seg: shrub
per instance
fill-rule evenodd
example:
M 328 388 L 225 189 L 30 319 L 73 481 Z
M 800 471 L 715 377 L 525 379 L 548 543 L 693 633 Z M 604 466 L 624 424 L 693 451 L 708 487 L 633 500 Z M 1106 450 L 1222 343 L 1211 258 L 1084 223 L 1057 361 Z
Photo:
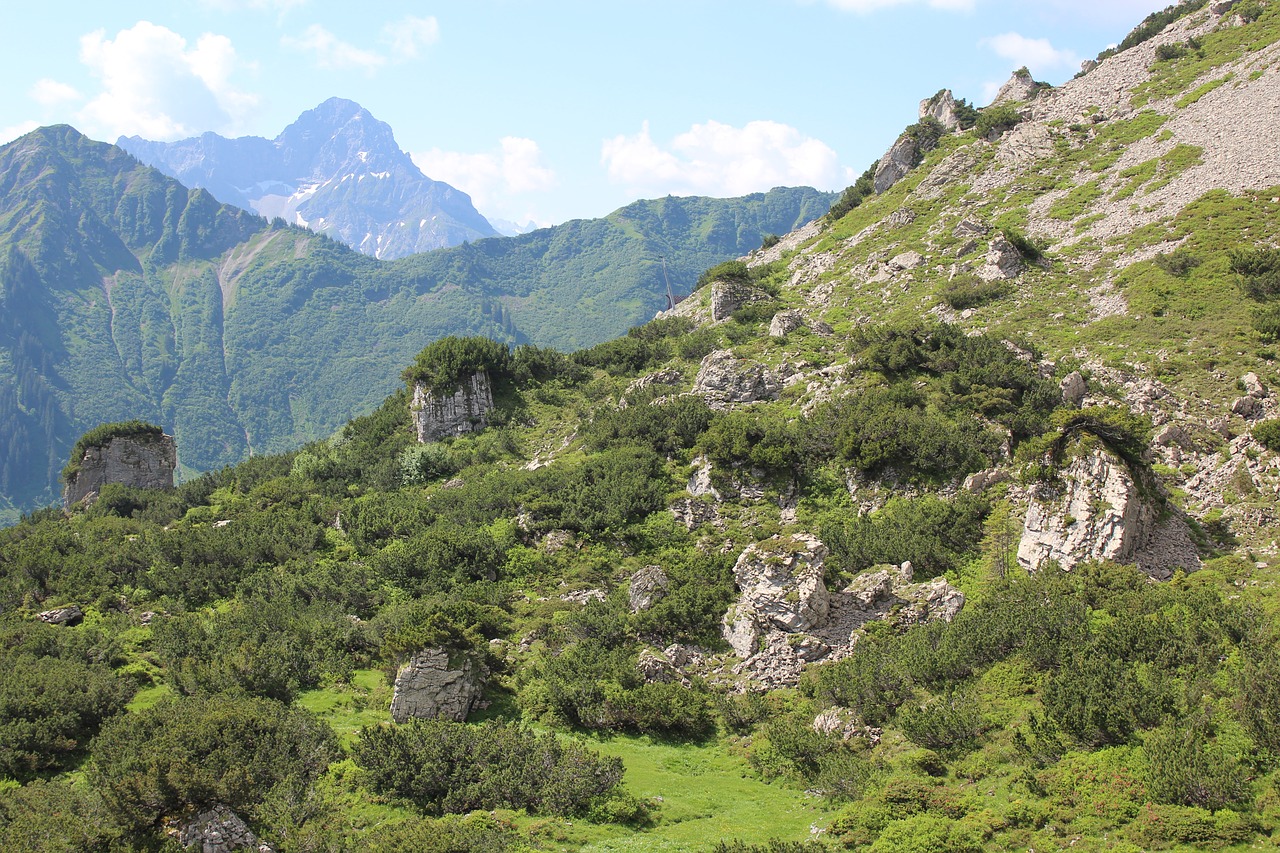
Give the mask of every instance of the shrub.
M 1169 253 L 1158 253 L 1154 259 L 1157 266 L 1170 275 L 1177 277 L 1184 277 L 1193 269 L 1201 264 L 1202 260 L 1185 249 L 1179 249 Z
M 365 727 L 354 748 L 355 762 L 364 769 L 374 790 L 403 797 L 428 814 L 453 814 L 500 808 L 524 809 L 541 814 L 568 815 L 583 813 L 616 792 L 623 776 L 621 760 L 603 758 L 583 745 L 548 734 L 537 734 L 517 725 L 492 720 L 475 726 L 440 719 L 415 719 L 404 725 Z
M 983 139 L 1001 135 L 1021 123 L 1024 119 L 1020 112 L 1013 106 L 1009 104 L 1000 104 L 987 107 L 981 110 L 974 126 L 974 130 L 978 137 Z
M 1230 11 L 1239 16 L 1247 24 L 1256 21 L 1264 12 L 1266 7 L 1261 0 L 1240 0 Z
M 1252 430 L 1252 437 L 1269 450 L 1280 453 L 1280 419 L 1271 419 L 1260 422 Z
M 948 695 L 930 701 L 922 705 L 905 708 L 900 711 L 898 719 L 899 726 L 908 739 L 919 746 L 945 753 L 961 752 L 974 744 L 982 732 L 982 721 L 977 703 L 972 696 L 962 692 L 953 692 Z
M 874 194 L 874 175 L 879 163 L 875 162 L 862 174 L 854 184 L 844 190 L 841 196 L 832 206 L 826 215 L 826 219 L 830 222 L 835 222 L 857 207 L 868 197 Z
M 930 494 L 919 498 L 892 498 L 879 511 L 850 519 L 846 524 L 828 523 L 822 527 L 821 536 L 830 549 L 836 565 L 847 571 L 859 572 L 878 564 L 899 564 L 910 559 L 918 577 L 933 577 L 958 568 L 981 540 L 982 525 L 991 506 L 979 496 L 962 494 L 948 501 Z
M 1101 60 L 1142 43 L 1156 36 L 1170 24 L 1179 19 L 1202 9 L 1209 0 L 1184 0 L 1181 2 L 1149 15 L 1114 48 L 1109 48 L 1098 55 L 1098 59 Z
M 1167 719 L 1164 724 L 1146 734 L 1143 744 L 1147 759 L 1146 786 L 1154 801 L 1166 804 L 1192 806 L 1214 810 L 1250 801 L 1249 780 L 1251 775 L 1246 756 L 1238 754 L 1219 739 L 1207 715 L 1201 711 L 1193 714 L 1191 719 Z
M 761 250 L 767 250 L 777 245 L 781 241 L 781 237 L 776 234 L 767 234 L 762 236 L 761 246 Z
M 1026 261 L 1036 263 L 1043 259 L 1043 250 L 1033 241 L 1020 231 L 1011 227 L 1006 227 L 1001 229 L 1004 236 L 1018 251 Z
M 1155 52 L 1156 61 L 1168 61 L 1183 57 L 1190 53 L 1188 46 L 1182 43 L 1167 43 L 1158 46 Z
M 958 276 L 942 286 L 939 291 L 940 299 L 955 310 L 963 310 L 981 305 L 1004 296 L 1010 291 L 1006 283 L 999 281 L 984 282 L 975 276 Z
M 747 283 L 751 280 L 750 272 L 745 262 L 737 260 L 729 260 L 716 265 L 703 272 L 697 280 L 694 290 L 699 289 L 715 281 L 721 281 L 741 283 Z
M 423 385 L 431 393 L 452 393 L 466 377 L 485 370 L 494 381 L 510 371 L 511 355 L 507 345 L 482 337 L 461 338 L 450 336 L 434 342 L 423 349 L 412 364 L 401 374 L 404 381 Z
M 1226 810 L 1212 812 L 1203 808 L 1153 804 L 1146 804 L 1140 811 L 1137 818 L 1127 831 L 1136 840 L 1149 848 L 1160 847 L 1171 844 L 1185 844 L 1213 848 L 1237 845 L 1252 840 L 1262 828 L 1255 816 Z
M 1245 295 L 1256 301 L 1266 301 L 1280 294 L 1280 249 L 1234 249 L 1229 254 L 1230 270 L 1239 277 L 1238 284 Z

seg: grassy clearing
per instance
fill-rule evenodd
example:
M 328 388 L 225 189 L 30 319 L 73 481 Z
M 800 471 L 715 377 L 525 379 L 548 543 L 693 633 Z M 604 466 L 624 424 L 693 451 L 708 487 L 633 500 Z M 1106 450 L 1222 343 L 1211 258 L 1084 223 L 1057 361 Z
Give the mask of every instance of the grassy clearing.
M 296 704 L 317 715 L 331 726 L 343 744 L 349 747 L 361 727 L 389 722 L 390 689 L 382 672 L 378 670 L 357 670 L 353 676 L 350 685 L 340 685 L 306 691 L 297 696 Z

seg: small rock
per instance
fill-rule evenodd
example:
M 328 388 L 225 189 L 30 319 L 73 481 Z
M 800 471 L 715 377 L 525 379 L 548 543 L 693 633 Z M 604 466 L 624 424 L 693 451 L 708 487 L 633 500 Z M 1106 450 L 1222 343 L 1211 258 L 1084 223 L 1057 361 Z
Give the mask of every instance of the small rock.
M 633 574 L 630 582 L 628 594 L 629 608 L 634 614 L 649 609 L 666 595 L 671 581 L 659 565 L 650 565 L 642 568 Z
M 895 271 L 904 271 L 913 270 L 925 264 L 925 257 L 916 251 L 909 251 L 899 254 L 888 261 L 888 266 Z
M 791 332 L 805 325 L 803 316 L 798 310 L 788 309 L 775 314 L 770 324 L 769 335 L 773 337 L 784 337 Z
M 1257 375 L 1253 372 L 1249 372 L 1242 377 L 1241 382 L 1247 394 L 1252 397 L 1259 399 L 1265 399 L 1268 395 L 1268 391 Z
M 979 278 L 986 282 L 1011 279 L 1017 277 L 1025 268 L 1025 263 L 1019 250 L 1001 233 L 990 242 L 984 264 L 978 271 Z
M 1072 407 L 1080 408 L 1088 391 L 1087 384 L 1081 373 L 1076 370 L 1064 377 L 1060 385 L 1063 401 Z
M 84 613 L 78 605 L 70 605 L 65 607 L 57 608 L 38 614 L 38 618 L 47 624 L 70 627 L 80 624 L 84 618 Z

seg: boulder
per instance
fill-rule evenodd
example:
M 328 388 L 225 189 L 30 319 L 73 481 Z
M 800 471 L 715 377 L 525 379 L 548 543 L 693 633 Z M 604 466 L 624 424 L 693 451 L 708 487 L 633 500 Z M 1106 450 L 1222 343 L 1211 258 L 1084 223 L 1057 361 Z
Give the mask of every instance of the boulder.
M 829 595 L 823 579 L 824 562 L 828 552 L 826 546 L 813 536 L 797 534 L 787 537 L 775 536 L 768 540 L 748 546 L 734 565 L 735 584 L 742 593 L 739 602 L 730 608 L 724 619 L 724 636 L 740 657 L 746 658 L 753 654 L 764 631 L 771 629 L 788 633 L 807 631 L 820 625 L 826 620 L 829 609 Z
M 694 384 L 693 393 L 705 398 L 710 408 L 724 410 L 735 404 L 777 399 L 783 384 L 776 375 L 759 363 L 740 359 L 730 350 L 719 350 L 711 353 L 703 359 Z
M 1060 386 L 1063 402 L 1075 408 L 1080 408 L 1088 391 L 1087 384 L 1083 376 L 1077 371 L 1073 371 L 1062 380 Z
M 1020 251 L 1000 232 L 991 242 L 983 265 L 976 274 L 985 282 L 1012 279 L 1019 275 L 1026 266 Z
M 646 610 L 665 597 L 670 585 L 670 579 L 659 565 L 649 565 L 638 570 L 631 577 L 628 593 L 629 608 L 634 614 Z
M 52 609 L 38 614 L 40 620 L 48 624 L 62 626 L 76 626 L 84 620 L 84 613 L 78 605 L 70 605 L 64 607 Z
M 874 190 L 878 195 L 888 190 L 910 171 L 918 162 L 920 156 L 919 143 L 912 137 L 903 133 L 880 159 L 874 173 L 873 184 Z
M 789 309 L 776 313 L 770 323 L 769 333 L 770 337 L 784 337 L 789 333 L 805 326 L 804 318 L 799 310 Z
M 1258 399 L 1266 399 L 1269 395 L 1268 390 L 1256 373 L 1250 372 L 1242 376 L 1241 383 L 1247 395 Z
M 258 839 L 242 818 L 226 806 L 215 804 L 201 811 L 181 826 L 178 832 L 178 842 L 181 848 L 199 853 L 234 853 L 238 851 L 253 851 L 257 853 L 271 853 L 275 848 Z
M 921 120 L 931 118 L 939 122 L 947 131 L 954 131 L 960 129 L 960 120 L 957 110 L 958 105 L 950 89 L 943 89 L 933 96 L 920 102 L 918 115 Z
M 413 718 L 442 718 L 459 722 L 465 721 L 476 702 L 480 699 L 488 672 L 484 664 L 468 653 L 450 653 L 442 648 L 430 648 L 416 654 L 400 669 L 396 677 L 391 709 L 392 719 L 399 724 Z
M 993 486 L 1010 480 L 1011 476 L 1007 471 L 997 468 L 993 468 L 977 472 L 968 476 L 963 483 L 964 490 L 975 494 L 980 493 Z
M 173 478 L 177 463 L 176 445 L 172 436 L 164 435 L 140 434 L 112 437 L 101 445 L 92 445 L 86 448 L 83 456 L 78 462 L 78 469 L 67 479 L 63 495 L 64 505 L 69 507 L 87 500 L 91 502 L 105 485 L 118 484 L 133 488 L 169 490 L 174 488 Z
M 423 443 L 438 441 L 447 437 L 460 435 L 483 428 L 488 414 L 494 407 L 490 378 L 485 370 L 466 376 L 455 390 L 447 392 L 436 392 L 428 390 L 424 385 L 415 383 L 410 407 L 418 442 Z
M 1098 449 L 1074 458 L 1058 476 L 1059 485 L 1041 484 L 1033 487 L 1017 555 L 1020 564 L 1032 571 L 1050 559 L 1068 570 L 1087 560 L 1133 561 L 1139 549 L 1146 543 L 1158 523 L 1158 510 L 1143 498 L 1134 477 L 1124 462 L 1106 450 Z
M 888 265 L 891 270 L 897 272 L 913 270 L 925 264 L 926 260 L 920 253 L 913 251 L 908 251 L 899 254 L 888 261 Z
M 951 622 L 965 605 L 965 596 L 961 591 L 952 586 L 945 578 L 939 577 L 899 592 L 908 602 L 897 615 L 899 625 L 913 625 L 938 620 Z
M 1234 414 L 1238 415 L 1246 419 L 1253 419 L 1259 417 L 1263 412 L 1263 405 L 1257 397 L 1251 396 L 1245 396 L 1237 399 L 1232 403 L 1231 410 Z
M 738 282 L 724 281 L 716 281 L 711 286 L 710 306 L 712 322 L 718 322 L 729 319 L 733 313 L 740 308 L 753 303 L 770 301 L 772 297 L 764 291 L 749 285 Z

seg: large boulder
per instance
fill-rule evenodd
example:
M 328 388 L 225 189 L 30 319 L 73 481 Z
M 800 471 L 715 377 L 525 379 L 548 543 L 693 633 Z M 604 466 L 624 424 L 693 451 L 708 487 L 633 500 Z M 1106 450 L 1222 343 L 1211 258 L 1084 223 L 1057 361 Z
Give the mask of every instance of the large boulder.
M 702 362 L 694 384 L 693 393 L 705 398 L 710 408 L 723 410 L 736 403 L 745 403 L 777 399 L 782 387 L 782 382 L 773 372 L 757 362 L 740 359 L 730 350 L 717 350 L 707 355 Z
M 93 500 L 105 485 L 117 484 L 135 488 L 170 490 L 174 488 L 173 476 L 177 465 L 177 451 L 173 436 L 144 433 L 140 434 L 115 436 L 100 444 L 86 447 L 75 471 L 69 475 L 64 490 L 64 504 L 69 507 L 86 500 Z
M 739 602 L 728 610 L 724 619 L 724 637 L 740 657 L 747 658 L 756 652 L 761 636 L 770 629 L 791 633 L 807 631 L 824 624 L 829 610 L 829 595 L 823 577 L 827 548 L 820 540 L 806 533 L 786 537 L 776 536 L 763 542 L 750 545 L 741 554 L 734 567 L 735 586 L 742 592 Z
M 1018 549 L 1018 560 L 1024 567 L 1034 570 L 1047 561 L 1055 561 L 1064 569 L 1069 570 L 1082 562 L 1090 560 L 1133 561 L 1139 550 L 1148 540 L 1158 524 L 1158 511 L 1143 495 L 1127 464 L 1106 450 L 1098 449 L 1076 457 L 1060 473 L 1055 483 L 1037 485 L 1033 488 Z
M 670 579 L 659 565 L 649 565 L 637 570 L 631 577 L 628 592 L 628 600 L 630 612 L 637 613 L 649 609 L 666 595 L 670 585 Z
M 768 301 L 773 298 L 766 292 L 750 285 L 739 282 L 727 281 L 716 281 L 711 285 L 710 306 L 712 322 L 719 322 L 729 319 L 735 311 L 749 304 Z
M 978 277 L 985 282 L 1007 280 L 1017 277 L 1025 268 L 1025 262 L 1019 249 L 1002 233 L 998 233 L 991 241 L 983 265 L 977 272 Z
M 481 696 L 488 671 L 484 664 L 469 653 L 451 653 L 441 648 L 430 648 L 416 654 L 399 670 L 396 678 L 391 709 L 393 721 L 403 723 L 412 718 L 442 718 L 463 723 Z
M 456 389 L 447 393 L 429 391 L 423 384 L 415 384 L 410 408 L 418 441 L 424 443 L 438 441 L 447 437 L 459 435 L 482 428 L 490 411 L 494 408 L 490 378 L 486 371 L 479 371 L 464 378 Z

